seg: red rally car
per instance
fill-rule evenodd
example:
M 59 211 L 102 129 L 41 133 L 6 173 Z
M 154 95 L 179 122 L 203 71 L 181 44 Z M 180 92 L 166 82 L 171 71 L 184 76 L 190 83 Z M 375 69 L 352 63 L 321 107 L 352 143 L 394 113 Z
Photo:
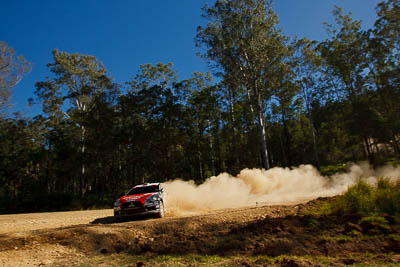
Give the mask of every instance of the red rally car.
M 121 217 L 137 215 L 148 214 L 153 214 L 160 218 L 164 217 L 164 209 L 165 193 L 160 183 L 148 183 L 144 184 L 138 185 L 130 189 L 125 195 L 115 201 L 114 206 L 114 217 Z

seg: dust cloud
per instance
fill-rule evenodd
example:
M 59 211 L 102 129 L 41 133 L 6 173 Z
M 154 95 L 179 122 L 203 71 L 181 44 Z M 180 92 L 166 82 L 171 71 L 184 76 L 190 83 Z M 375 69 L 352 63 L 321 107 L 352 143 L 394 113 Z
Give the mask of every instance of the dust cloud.
M 400 167 L 395 168 L 391 166 L 387 166 L 376 170 L 372 169 L 367 163 L 349 165 L 347 173 L 337 173 L 330 178 L 322 176 L 314 166 L 310 165 L 302 165 L 298 167 L 290 168 L 284 168 L 276 167 L 268 170 L 260 169 L 243 169 L 236 178 L 226 173 L 224 173 L 207 179 L 203 184 L 197 185 L 192 181 L 173 180 L 163 184 L 167 194 L 166 208 L 169 215 L 184 215 L 193 214 L 215 209 L 233 208 L 251 205 L 293 204 L 310 200 L 319 197 L 333 196 L 343 193 L 360 179 L 364 179 L 368 182 L 374 184 L 379 177 L 386 177 L 393 181 L 400 181 Z

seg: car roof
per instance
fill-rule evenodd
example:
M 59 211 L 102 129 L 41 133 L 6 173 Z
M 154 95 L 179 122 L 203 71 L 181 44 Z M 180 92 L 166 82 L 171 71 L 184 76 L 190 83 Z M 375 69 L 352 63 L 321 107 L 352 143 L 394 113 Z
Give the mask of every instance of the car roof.
M 134 186 L 133 188 L 143 187 L 154 186 L 160 185 L 160 183 L 144 183 L 146 184 L 142 184 Z

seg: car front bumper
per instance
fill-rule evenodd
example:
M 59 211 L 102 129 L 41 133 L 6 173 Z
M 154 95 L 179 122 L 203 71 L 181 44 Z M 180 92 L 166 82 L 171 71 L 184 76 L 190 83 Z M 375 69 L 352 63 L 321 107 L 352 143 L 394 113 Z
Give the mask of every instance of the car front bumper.
M 161 213 L 160 212 L 160 206 L 159 204 L 156 204 L 152 205 L 146 205 L 141 207 L 125 208 L 121 208 L 120 206 L 116 207 L 114 207 L 114 216 L 117 217 L 124 217 L 140 215 L 157 214 Z

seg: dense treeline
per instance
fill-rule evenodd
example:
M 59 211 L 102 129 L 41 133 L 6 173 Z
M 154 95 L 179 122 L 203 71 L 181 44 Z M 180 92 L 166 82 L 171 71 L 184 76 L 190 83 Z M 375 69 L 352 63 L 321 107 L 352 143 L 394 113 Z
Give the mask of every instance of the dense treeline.
M 366 160 L 378 166 L 387 156 L 400 156 L 400 0 L 385 0 L 377 5 L 378 19 L 372 29 L 362 30 L 360 23 L 337 7 L 334 11 L 335 25 L 326 25 L 328 38 L 320 42 L 286 37 L 278 28 L 278 19 L 269 0 L 218 0 L 213 6 L 203 8 L 203 14 L 209 23 L 197 30 L 196 43 L 203 51 L 202 55 L 210 64 L 211 74 L 195 73 L 188 79 L 180 79 L 172 64 L 143 65 L 130 81 L 120 84 L 114 82 L 104 66 L 96 57 L 53 50 L 53 62 L 48 64 L 49 77 L 37 82 L 33 101 L 39 101 L 43 108 L 42 114 L 32 118 L 1 116 L 0 121 L 0 205 L 4 210 L 19 211 L 51 209 L 107 203 L 132 185 L 143 182 L 164 181 L 177 178 L 192 179 L 200 183 L 208 177 L 224 172 L 235 174 L 243 168 L 284 166 L 288 167 L 308 163 L 317 166 L 340 162 Z M 0 65 L 0 78 L 10 75 L 3 71 L 11 64 Z M 4 84 L 0 89 L 5 93 L 12 86 Z

